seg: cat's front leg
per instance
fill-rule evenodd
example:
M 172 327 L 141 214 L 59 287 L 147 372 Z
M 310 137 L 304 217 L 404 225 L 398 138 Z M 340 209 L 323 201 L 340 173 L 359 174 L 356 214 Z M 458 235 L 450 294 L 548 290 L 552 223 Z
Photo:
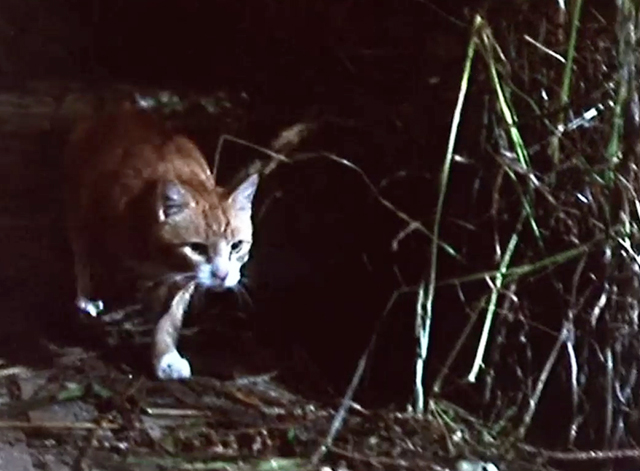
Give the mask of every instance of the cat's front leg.
M 153 345 L 153 361 L 155 373 L 158 378 L 163 380 L 172 379 L 187 379 L 191 377 L 191 369 L 188 360 L 181 356 L 177 349 L 177 342 L 180 330 L 182 326 L 184 316 L 195 287 L 196 282 L 191 282 L 180 290 L 172 300 L 169 310 L 162 317 L 156 326 L 154 334 Z

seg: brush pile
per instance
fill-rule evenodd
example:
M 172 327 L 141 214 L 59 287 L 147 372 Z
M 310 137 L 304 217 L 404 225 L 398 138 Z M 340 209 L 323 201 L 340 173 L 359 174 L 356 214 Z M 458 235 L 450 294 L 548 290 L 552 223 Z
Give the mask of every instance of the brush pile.
M 639 435 L 637 416 L 640 364 L 639 312 L 640 288 L 640 234 L 639 173 L 640 117 L 637 63 L 638 9 L 632 2 L 581 2 L 520 2 L 501 5 L 475 17 L 459 101 L 470 100 L 478 123 L 476 147 L 462 145 L 450 148 L 441 177 L 441 195 L 434 233 L 481 272 L 460 269 L 460 275 L 445 280 L 433 278 L 437 269 L 428 270 L 423 286 L 421 317 L 437 316 L 438 285 L 456 285 L 473 319 L 483 325 L 468 380 L 480 379 L 486 411 L 498 424 L 508 417 L 516 436 L 555 450 L 585 450 L 589 453 L 556 453 L 555 458 L 569 460 L 601 460 L 639 457 L 633 449 Z M 447 200 L 466 178 L 478 190 L 473 217 L 465 217 L 463 229 L 454 229 L 454 219 L 463 216 L 447 209 Z M 464 249 L 456 248 L 455 234 L 465 230 L 478 234 Z M 447 258 L 433 248 L 431 263 L 444 263 Z M 454 119 L 451 142 L 455 142 L 460 128 Z M 435 382 L 436 391 L 442 387 L 441 376 Z M 599 454 L 596 449 L 620 451 Z M 471 118 L 462 112 L 462 122 Z M 467 79 L 473 84 L 467 92 Z

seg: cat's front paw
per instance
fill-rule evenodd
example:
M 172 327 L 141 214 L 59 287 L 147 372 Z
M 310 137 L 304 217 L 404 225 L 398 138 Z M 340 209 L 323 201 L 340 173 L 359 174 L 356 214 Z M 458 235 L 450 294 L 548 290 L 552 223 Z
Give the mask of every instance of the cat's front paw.
M 187 379 L 191 377 L 191 368 L 189 362 L 179 354 L 177 350 L 170 351 L 172 352 L 164 354 L 156 366 L 156 374 L 159 379 L 164 380 L 168 380 Z

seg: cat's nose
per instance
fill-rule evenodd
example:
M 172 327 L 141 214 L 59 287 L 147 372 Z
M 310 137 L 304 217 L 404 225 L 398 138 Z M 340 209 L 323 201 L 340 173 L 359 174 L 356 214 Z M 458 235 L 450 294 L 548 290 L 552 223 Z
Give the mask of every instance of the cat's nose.
M 219 264 L 212 264 L 211 269 L 211 273 L 214 278 L 218 280 L 223 281 L 228 277 L 229 271 L 227 267 L 222 266 Z

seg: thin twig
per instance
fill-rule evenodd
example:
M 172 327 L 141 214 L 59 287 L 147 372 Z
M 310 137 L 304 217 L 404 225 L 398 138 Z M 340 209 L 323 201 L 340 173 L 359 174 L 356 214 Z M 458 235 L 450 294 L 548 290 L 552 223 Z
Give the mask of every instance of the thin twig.
M 85 430 L 108 429 L 116 429 L 120 427 L 119 425 L 111 423 L 97 424 L 90 422 L 34 422 L 10 421 L 0 420 L 0 429 L 44 429 L 67 430 Z

